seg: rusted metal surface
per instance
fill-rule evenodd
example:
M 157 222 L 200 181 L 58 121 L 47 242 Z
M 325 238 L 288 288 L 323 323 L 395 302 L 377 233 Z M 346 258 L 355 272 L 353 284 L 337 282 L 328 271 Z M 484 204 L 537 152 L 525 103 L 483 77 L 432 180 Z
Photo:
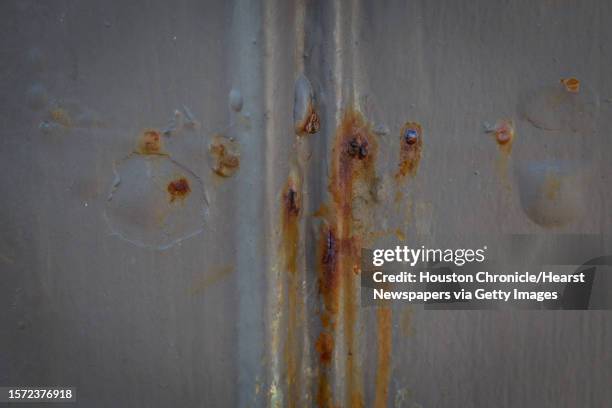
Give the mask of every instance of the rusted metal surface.
M 612 318 L 608 312 L 435 311 L 392 304 L 378 309 L 361 307 L 359 285 L 361 248 L 390 245 L 403 240 L 459 246 L 475 234 L 536 234 L 541 237 L 568 232 L 611 234 L 609 202 L 611 127 L 612 5 L 605 1 L 382 1 L 324 1 L 48 2 L 6 0 L 0 5 L 2 58 L 0 64 L 2 186 L 1 287 L 0 384 L 71 385 L 78 387 L 78 406 L 254 406 L 382 407 L 607 406 L 612 398 Z

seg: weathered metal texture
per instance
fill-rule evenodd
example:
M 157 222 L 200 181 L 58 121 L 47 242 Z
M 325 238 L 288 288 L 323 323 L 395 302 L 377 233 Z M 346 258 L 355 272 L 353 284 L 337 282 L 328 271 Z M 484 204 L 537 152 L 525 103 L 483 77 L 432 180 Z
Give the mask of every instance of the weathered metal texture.
M 390 244 L 399 239 L 459 245 L 474 234 L 555 234 L 561 232 L 611 233 L 609 174 L 612 43 L 612 3 L 605 1 L 238 1 L 174 2 L 2 1 L 1 80 L 2 236 L 0 241 L 1 289 L 0 384 L 77 386 L 79 406 L 394 406 L 398 407 L 513 406 L 607 406 L 612 398 L 612 319 L 607 312 L 524 312 L 434 311 L 398 306 L 379 310 L 359 307 L 357 261 L 360 247 Z M 561 118 L 546 105 L 546 91 L 559 98 L 559 79 L 576 76 L 583 87 Z M 569 199 L 549 206 L 532 197 L 550 182 Z M 508 145 L 497 128 L 482 123 L 510 119 L 517 133 Z M 159 129 L 164 149 L 151 151 L 151 140 L 137 142 L 143 129 Z M 161 216 L 165 224 L 151 227 Z

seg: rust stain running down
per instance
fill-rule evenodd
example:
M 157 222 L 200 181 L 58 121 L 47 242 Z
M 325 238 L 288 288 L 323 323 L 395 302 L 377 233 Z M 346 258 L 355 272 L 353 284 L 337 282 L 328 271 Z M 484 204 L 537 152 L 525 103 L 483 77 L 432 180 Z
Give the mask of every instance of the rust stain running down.
M 337 260 L 338 254 L 338 244 L 335 228 L 324 221 L 320 229 L 318 257 L 318 284 L 323 303 L 320 318 L 323 329 L 315 345 L 316 350 L 319 356 L 320 368 L 318 377 L 317 392 L 316 398 L 318 407 L 334 407 L 330 378 L 330 364 L 333 357 L 334 347 L 334 332 L 338 310 L 340 291 L 340 280 Z
M 513 121 L 505 119 L 500 121 L 497 123 L 493 132 L 495 136 L 496 141 L 499 146 L 501 151 L 507 154 L 511 154 L 512 146 L 514 140 L 515 134 Z
M 170 202 L 174 202 L 177 198 L 183 200 L 188 196 L 191 191 L 190 185 L 188 179 L 184 177 L 181 177 L 174 180 L 167 184 L 167 190 L 170 196 Z
M 344 367 L 345 371 L 344 376 L 346 382 L 344 393 L 346 399 L 342 405 L 349 407 L 364 407 L 361 363 L 359 359 L 358 326 L 360 300 L 358 296 L 361 250 L 368 233 L 367 223 L 371 220 L 370 206 L 375 204 L 376 200 L 372 193 L 376 182 L 375 164 L 378 148 L 377 137 L 372 131 L 371 126 L 360 113 L 350 108 L 343 115 L 337 130 L 332 149 L 329 190 L 333 204 L 329 210 L 322 212 L 325 219 L 320 230 L 319 273 L 319 288 L 323 303 L 321 314 L 322 325 L 326 328 L 320 335 L 320 340 L 317 344 L 321 366 L 317 399 L 319 406 L 329 407 L 334 405 L 328 377 L 328 361 L 334 354 L 336 327 L 341 318 L 343 338 L 343 355 L 337 357 L 345 359 Z
M 380 307 L 377 311 L 378 334 L 377 367 L 375 389 L 375 398 L 374 407 L 379 408 L 383 408 L 387 406 L 389 388 L 389 384 L 391 376 L 391 363 L 392 341 L 392 309 L 389 307 Z
M 324 303 L 324 309 L 322 313 L 325 322 L 324 326 L 329 326 L 336 322 L 334 318 L 338 311 L 339 285 L 339 272 L 337 267 L 338 245 L 335 229 L 326 223 L 321 226 L 319 243 L 320 241 L 319 260 L 320 260 L 318 281 L 320 293 Z
M 154 129 L 147 129 L 142 132 L 139 138 L 138 143 L 138 147 L 137 152 L 141 154 L 147 155 L 156 154 L 161 154 L 163 150 L 163 146 L 160 132 Z
M 559 81 L 564 85 L 566 90 L 571 93 L 579 93 L 580 87 L 580 82 L 577 78 L 573 77 L 568 77 L 570 78 L 564 78 Z
M 281 251 L 284 262 L 284 269 L 287 273 L 287 333 L 284 346 L 285 347 L 284 356 L 286 367 L 286 374 L 285 378 L 287 390 L 287 401 L 289 408 L 298 405 L 303 393 L 300 387 L 301 381 L 300 335 L 299 337 L 300 321 L 304 301 L 300 295 L 300 279 L 297 269 L 298 252 L 300 236 L 301 201 L 301 180 L 296 170 L 293 168 L 282 191 L 281 204 Z
M 331 363 L 334 346 L 334 340 L 331 334 L 324 331 L 320 333 L 320 334 L 316 342 L 315 347 L 319 355 L 320 360 L 323 364 L 327 365 Z
M 215 135 L 209 147 L 210 156 L 213 161 L 212 168 L 213 172 L 219 176 L 226 178 L 227 177 L 231 177 L 238 169 L 240 165 L 240 156 L 238 150 L 238 146 L 236 142 L 226 137 L 219 135 Z
M 400 154 L 399 169 L 395 176 L 398 181 L 409 175 L 414 175 L 418 168 L 422 151 L 422 128 L 420 124 L 416 122 L 406 122 L 400 132 Z
M 503 119 L 497 121 L 494 126 L 485 123 L 485 132 L 493 135 L 500 151 L 502 153 L 498 159 L 497 170 L 500 176 L 502 184 L 506 190 L 510 190 L 511 188 L 510 180 L 508 178 L 508 163 L 515 137 L 515 130 L 513 121 L 509 119 Z

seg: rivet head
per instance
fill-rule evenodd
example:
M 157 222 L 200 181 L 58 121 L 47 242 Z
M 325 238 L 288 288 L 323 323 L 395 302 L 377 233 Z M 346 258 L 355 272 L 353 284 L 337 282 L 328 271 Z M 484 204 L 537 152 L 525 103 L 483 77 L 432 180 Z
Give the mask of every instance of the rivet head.
M 409 128 L 411 129 L 407 129 L 404 135 L 405 142 L 409 145 L 412 145 L 416 143 L 418 139 L 418 132 L 414 129 Z

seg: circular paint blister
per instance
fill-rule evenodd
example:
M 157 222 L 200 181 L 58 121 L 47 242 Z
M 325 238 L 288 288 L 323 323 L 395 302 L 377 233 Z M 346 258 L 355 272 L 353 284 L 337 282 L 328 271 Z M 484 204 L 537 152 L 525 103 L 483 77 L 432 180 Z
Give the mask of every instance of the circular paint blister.
M 589 88 L 581 84 L 579 90 L 571 91 L 562 83 L 543 87 L 529 95 L 524 104 L 523 110 L 526 118 L 531 124 L 540 129 L 552 131 L 570 131 L 587 135 L 593 133 L 596 129 L 597 116 L 599 108 L 598 96 Z
M 583 190 L 586 181 L 583 172 L 577 162 L 564 160 L 545 160 L 543 161 L 533 161 L 526 163 L 518 168 L 518 181 L 521 205 L 526 215 L 535 223 L 544 227 L 559 227 L 567 225 L 581 218 L 585 211 L 585 196 Z
M 166 155 L 157 155 L 133 153 L 115 166 L 115 178 L 108 199 L 105 211 L 105 217 L 112 232 L 135 245 L 157 249 L 165 249 L 185 239 L 198 234 L 204 229 L 208 206 L 203 183 L 194 173 L 184 166 L 176 162 Z

